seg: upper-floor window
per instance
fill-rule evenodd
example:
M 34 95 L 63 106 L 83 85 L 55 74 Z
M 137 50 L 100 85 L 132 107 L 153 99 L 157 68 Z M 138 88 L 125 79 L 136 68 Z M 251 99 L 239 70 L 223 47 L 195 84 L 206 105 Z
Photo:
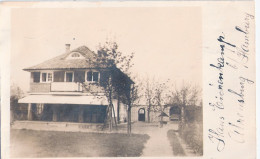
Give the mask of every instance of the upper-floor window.
M 70 53 L 68 57 L 65 58 L 67 59 L 85 59 L 85 58 L 81 53 L 77 52 L 72 52 L 73 53 Z
M 75 57 L 80 57 L 80 54 L 78 53 L 74 53 L 70 56 Z
M 37 83 L 41 82 L 40 81 L 40 77 L 41 73 L 39 72 L 32 72 L 31 74 L 32 82 Z
M 52 82 L 53 77 L 52 73 L 42 72 L 41 75 L 41 82 Z
M 99 80 L 99 72 L 94 72 L 91 71 L 87 72 L 87 81 L 90 82 L 98 82 Z
M 74 77 L 73 72 L 66 72 L 65 75 L 65 82 L 73 82 L 73 77 L 74 79 L 73 75 Z

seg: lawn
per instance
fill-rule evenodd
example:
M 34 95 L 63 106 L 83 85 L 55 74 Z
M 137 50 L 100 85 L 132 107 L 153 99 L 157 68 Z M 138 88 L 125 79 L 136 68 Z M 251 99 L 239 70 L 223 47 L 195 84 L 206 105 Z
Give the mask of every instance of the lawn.
M 173 152 L 175 156 L 185 156 L 185 153 L 182 147 L 182 146 L 179 141 L 175 133 L 175 130 L 170 130 L 167 132 L 167 136 L 170 142 Z
M 149 139 L 149 135 L 142 135 L 132 134 L 131 136 L 127 136 L 127 134 L 113 134 L 95 133 L 73 132 L 63 132 L 45 131 L 23 130 L 11 130 L 11 157 L 137 157 L 141 155 L 144 145 L 147 141 Z

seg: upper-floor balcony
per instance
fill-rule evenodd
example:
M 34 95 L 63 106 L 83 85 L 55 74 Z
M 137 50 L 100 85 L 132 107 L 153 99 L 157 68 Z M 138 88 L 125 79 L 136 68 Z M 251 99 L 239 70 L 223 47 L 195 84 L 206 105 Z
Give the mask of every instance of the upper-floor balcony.
M 99 86 L 100 74 L 98 71 L 92 71 L 94 70 L 88 71 L 46 71 L 42 70 L 44 71 L 35 72 L 31 72 L 31 76 L 30 91 L 31 93 L 35 93 L 60 92 L 84 92 L 89 93 L 93 92 L 95 93 L 99 93 L 103 92 L 101 87 Z
M 104 92 L 102 88 L 102 87 L 97 84 L 95 85 L 86 83 L 74 82 L 51 82 L 49 83 L 31 83 L 30 88 L 30 92 L 33 93 L 40 93 L 57 92 L 75 92 L 92 93 L 100 93 Z
M 53 82 L 49 83 L 31 83 L 30 88 L 30 92 L 82 92 L 83 88 L 82 84 L 78 82 Z
M 67 92 L 65 91 L 74 92 L 82 92 L 83 88 L 82 84 L 78 82 L 52 82 L 50 86 L 50 91 L 53 92 Z

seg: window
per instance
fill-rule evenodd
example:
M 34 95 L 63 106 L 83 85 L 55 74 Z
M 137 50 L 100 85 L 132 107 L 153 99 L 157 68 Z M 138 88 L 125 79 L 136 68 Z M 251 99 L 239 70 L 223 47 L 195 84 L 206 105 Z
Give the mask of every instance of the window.
M 79 83 L 84 82 L 85 82 L 85 71 L 75 71 L 74 74 L 74 82 L 81 82 Z
M 93 72 L 93 81 L 98 82 L 98 72 Z
M 40 72 L 32 72 L 33 82 L 35 83 L 39 83 L 40 81 Z
M 74 52 L 70 53 L 70 55 L 65 59 L 69 59 L 67 60 L 72 59 L 85 59 L 85 58 L 81 53 L 77 52 Z
M 87 72 L 87 81 L 92 81 L 92 72 Z
M 98 82 L 99 80 L 99 72 L 94 72 L 91 71 L 87 72 L 87 81 L 92 82 Z
M 64 82 L 65 80 L 65 71 L 55 71 L 53 75 L 53 81 L 56 82 Z
M 47 73 L 42 73 L 42 82 L 46 82 L 47 80 L 46 81 L 47 75 Z
M 81 56 L 77 53 L 74 53 L 70 56 L 75 57 L 79 57 Z
M 45 72 L 41 73 L 41 82 L 52 82 L 53 75 L 51 74 L 53 73 L 43 73 Z
M 48 73 L 48 82 L 51 82 L 52 80 L 52 73 Z
M 73 82 L 73 72 L 66 72 L 65 76 L 66 82 Z

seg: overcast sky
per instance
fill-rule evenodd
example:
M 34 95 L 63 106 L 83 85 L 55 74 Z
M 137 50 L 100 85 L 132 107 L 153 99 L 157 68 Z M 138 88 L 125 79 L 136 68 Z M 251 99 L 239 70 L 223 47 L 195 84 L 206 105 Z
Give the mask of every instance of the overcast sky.
M 96 8 L 74 9 L 14 9 L 12 12 L 12 25 L 11 76 L 11 80 L 25 91 L 29 91 L 29 73 L 22 69 L 42 62 L 65 52 L 65 44 L 70 43 L 72 49 L 85 45 L 95 52 L 99 43 L 104 43 L 107 39 L 111 39 L 118 43 L 120 52 L 121 51 L 125 54 L 135 53 L 133 72 L 138 74 L 142 78 L 147 76 L 157 78 L 162 81 L 169 79 L 174 83 L 180 85 L 183 81 L 190 82 L 202 86 L 202 24 L 201 9 L 198 7 L 165 7 L 161 8 Z

